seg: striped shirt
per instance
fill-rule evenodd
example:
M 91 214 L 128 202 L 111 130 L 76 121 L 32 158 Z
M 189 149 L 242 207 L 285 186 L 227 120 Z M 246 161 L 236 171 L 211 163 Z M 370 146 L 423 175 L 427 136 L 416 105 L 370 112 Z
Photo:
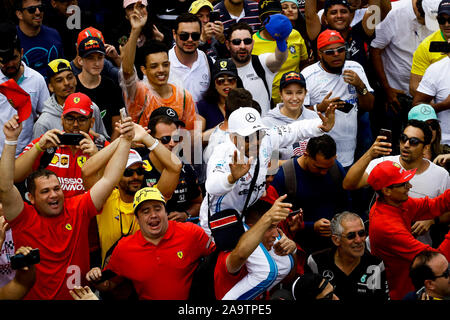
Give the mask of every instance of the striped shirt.
M 254 1 L 244 0 L 244 16 L 237 20 L 231 17 L 225 6 L 224 1 L 221 1 L 215 5 L 214 10 L 220 12 L 220 20 L 224 26 L 224 31 L 225 35 L 230 26 L 235 23 L 240 22 L 245 22 L 251 26 L 255 33 L 260 27 L 260 22 L 258 12 L 258 3 Z

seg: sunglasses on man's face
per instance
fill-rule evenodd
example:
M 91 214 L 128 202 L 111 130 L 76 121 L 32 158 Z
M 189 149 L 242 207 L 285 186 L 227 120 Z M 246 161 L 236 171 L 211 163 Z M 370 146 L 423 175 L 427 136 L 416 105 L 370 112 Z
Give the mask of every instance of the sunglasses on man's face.
M 349 240 L 352 240 L 356 238 L 356 234 L 357 235 L 361 238 L 365 237 L 367 235 L 366 230 L 362 229 L 356 232 L 350 232 L 345 235 L 343 235 L 341 236 Z
M 448 279 L 450 275 L 450 270 L 448 267 L 447 270 L 442 273 L 441 275 L 437 276 L 435 276 L 435 279 L 443 277 L 444 278 Z
M 438 16 L 437 19 L 438 23 L 441 25 L 445 25 L 446 22 L 450 24 L 450 16 L 446 18 L 442 16 Z
M 425 144 L 425 142 L 416 137 L 409 137 L 405 134 L 402 133 L 400 136 L 400 142 L 405 143 L 408 141 L 409 141 L 409 144 L 414 147 L 420 144 L 420 143 Z
M 45 7 L 41 4 L 42 5 L 31 6 L 23 8 L 22 7 L 22 11 L 26 10 L 27 11 L 31 14 L 34 14 L 38 8 L 39 10 L 39 12 L 43 12 L 44 8 Z
M 182 41 L 186 41 L 190 38 L 194 41 L 198 41 L 200 38 L 200 33 L 198 32 L 186 33 L 188 32 L 181 32 L 178 36 Z
M 135 172 L 138 176 L 140 176 L 144 175 L 145 171 L 146 170 L 142 167 L 139 168 L 135 169 L 130 169 L 128 168 L 124 170 L 123 176 L 126 177 L 130 177 L 134 175 Z
M 166 144 L 170 143 L 171 139 L 172 140 L 176 143 L 182 142 L 183 140 L 183 136 L 175 135 L 173 136 L 169 135 L 167 136 L 163 136 L 157 139 L 161 141 L 161 143 Z
M 330 49 L 321 51 L 322 53 L 326 55 L 331 56 L 335 55 L 337 52 L 338 54 L 342 53 L 346 51 L 346 47 L 344 46 L 339 47 L 334 49 Z
M 232 39 L 231 42 L 233 45 L 240 45 L 242 41 L 243 41 L 245 45 L 250 45 L 252 42 L 253 41 L 252 38 L 246 38 L 242 39 L 236 38 L 237 39 Z

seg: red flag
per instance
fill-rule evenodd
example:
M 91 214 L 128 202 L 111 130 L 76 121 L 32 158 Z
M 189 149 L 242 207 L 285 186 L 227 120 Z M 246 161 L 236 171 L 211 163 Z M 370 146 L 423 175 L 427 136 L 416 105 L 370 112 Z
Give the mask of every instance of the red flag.
M 30 95 L 26 92 L 12 79 L 0 84 L 0 93 L 4 95 L 8 100 L 8 101 L 15 110 L 16 108 L 19 118 L 19 123 L 25 121 L 30 116 L 32 109 Z

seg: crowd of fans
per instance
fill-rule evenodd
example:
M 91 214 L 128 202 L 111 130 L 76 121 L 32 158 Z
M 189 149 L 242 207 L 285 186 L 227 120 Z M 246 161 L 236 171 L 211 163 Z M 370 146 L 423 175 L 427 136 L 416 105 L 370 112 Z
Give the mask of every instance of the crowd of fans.
M 450 14 L 450 0 L 165 0 L 84 1 L 80 0 L 6 0 L 0 6 L 0 157 L 0 299 L 55 300 L 293 300 L 297 303 L 319 299 L 376 302 L 392 300 L 450 300 Z

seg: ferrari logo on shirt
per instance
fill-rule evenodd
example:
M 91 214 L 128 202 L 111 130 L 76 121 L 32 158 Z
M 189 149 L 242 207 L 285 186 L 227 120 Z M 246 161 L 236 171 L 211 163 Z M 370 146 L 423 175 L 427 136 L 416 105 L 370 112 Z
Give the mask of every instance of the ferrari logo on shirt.
M 183 253 L 184 252 L 181 251 L 177 252 L 177 255 L 179 259 L 182 259 L 183 257 Z
M 65 227 L 67 230 L 71 231 L 72 230 L 72 226 L 70 224 L 66 224 Z
M 81 169 L 86 161 L 86 156 L 79 156 L 77 159 L 77 164 L 78 164 Z

